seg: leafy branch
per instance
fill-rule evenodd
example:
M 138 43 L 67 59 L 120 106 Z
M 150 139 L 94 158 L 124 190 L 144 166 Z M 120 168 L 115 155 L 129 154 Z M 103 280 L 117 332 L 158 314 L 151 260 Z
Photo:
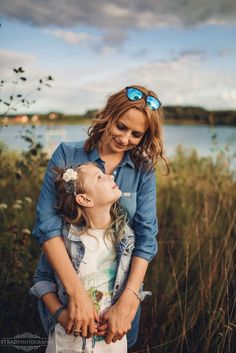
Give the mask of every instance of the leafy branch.
M 7 116 L 11 111 L 15 112 L 20 106 L 28 108 L 37 101 L 33 100 L 35 99 L 31 99 L 32 94 L 37 91 L 41 91 L 45 87 L 51 87 L 50 81 L 53 81 L 53 77 L 50 75 L 39 79 L 37 85 L 32 89 L 28 92 L 24 94 L 20 92 L 20 87 L 18 91 L 19 85 L 24 83 L 28 80 L 22 67 L 17 68 L 13 68 L 13 70 L 15 77 L 11 82 L 12 86 L 12 90 L 8 98 L 3 98 L 1 94 L 0 99 L 0 103 L 3 108 L 3 113 L 0 113 L 0 117 Z M 0 93 L 5 85 L 9 83 L 4 80 L 0 80 Z

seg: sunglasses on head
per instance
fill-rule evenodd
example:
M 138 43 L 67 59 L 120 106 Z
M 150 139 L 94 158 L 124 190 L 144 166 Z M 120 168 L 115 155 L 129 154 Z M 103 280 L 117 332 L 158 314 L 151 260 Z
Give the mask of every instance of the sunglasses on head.
M 151 95 L 148 95 L 140 90 L 134 87 L 126 87 L 126 94 L 128 99 L 132 101 L 138 101 L 142 99 L 145 99 L 147 106 L 152 110 L 158 110 L 161 105 L 161 102 L 155 97 Z

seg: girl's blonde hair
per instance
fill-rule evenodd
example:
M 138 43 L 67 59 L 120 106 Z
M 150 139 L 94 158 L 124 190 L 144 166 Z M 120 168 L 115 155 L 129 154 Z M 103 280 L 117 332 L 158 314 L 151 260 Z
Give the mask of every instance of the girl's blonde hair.
M 111 132 L 112 127 L 126 111 L 133 108 L 137 109 L 145 114 L 149 126 L 145 134 L 139 144 L 130 150 L 131 159 L 132 159 L 136 167 L 146 170 L 149 170 L 154 168 L 158 160 L 161 159 L 165 164 L 167 171 L 167 175 L 169 172 L 169 165 L 168 161 L 164 155 L 163 149 L 162 130 L 162 124 L 164 115 L 161 107 L 157 110 L 151 110 L 147 105 L 145 99 L 142 99 L 138 101 L 132 101 L 127 98 L 126 93 L 126 89 L 123 89 L 118 92 L 110 95 L 104 108 L 97 113 L 91 125 L 88 130 L 88 139 L 86 140 L 84 148 L 86 152 L 91 151 L 94 147 L 98 147 L 98 144 L 101 140 L 102 134 Z M 138 85 L 133 85 L 132 87 L 138 88 L 147 95 L 151 95 L 157 98 L 157 96 L 153 91 L 149 90 L 142 86 Z
M 84 226 L 78 234 L 79 235 L 86 231 L 90 228 L 90 221 L 87 215 L 86 211 L 86 207 L 82 206 L 76 202 L 76 195 L 86 193 L 85 180 L 85 173 L 81 170 L 82 166 L 87 165 L 95 165 L 97 168 L 97 164 L 93 162 L 89 162 L 72 168 L 72 167 L 63 169 L 55 167 L 54 171 L 56 174 L 55 182 L 56 196 L 57 200 L 56 201 L 55 207 L 59 213 L 67 223 L 80 225 Z M 125 225 L 127 221 L 127 215 L 117 201 L 112 206 L 110 211 L 111 217 L 111 222 L 105 231 L 104 238 L 110 242 L 114 246 L 124 237 L 125 231 Z M 63 174 L 70 168 L 77 172 L 77 179 L 66 182 L 63 178 Z

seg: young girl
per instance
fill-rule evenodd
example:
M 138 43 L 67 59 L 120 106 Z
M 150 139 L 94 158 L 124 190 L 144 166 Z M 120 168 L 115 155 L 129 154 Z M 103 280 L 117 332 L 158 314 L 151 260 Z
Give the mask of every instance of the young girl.
M 56 209 L 64 218 L 63 232 L 65 245 L 74 267 L 84 286 L 94 306 L 94 315 L 96 322 L 92 323 L 97 327 L 97 335 L 89 338 L 83 338 L 82 322 L 77 322 L 73 330 L 73 335 L 68 335 L 65 330 L 69 318 L 68 311 L 66 307 L 68 299 L 64 289 L 58 277 L 55 275 L 57 285 L 53 287 L 52 283 L 48 276 L 48 271 L 44 275 L 45 280 L 42 282 L 45 258 L 42 254 L 35 276 L 35 285 L 31 288 L 31 292 L 44 302 L 50 313 L 53 313 L 54 322 L 50 328 L 49 341 L 46 353 L 63 352 L 115 352 L 123 353 L 127 352 L 127 342 L 126 335 L 117 338 L 118 340 L 110 345 L 106 344 L 103 338 L 107 327 L 103 316 L 107 309 L 114 304 L 124 290 L 129 270 L 134 244 L 134 235 L 126 222 L 126 216 L 116 201 L 120 198 L 122 193 L 114 181 L 114 177 L 103 173 L 94 163 L 88 163 L 75 168 L 70 168 L 57 171 L 58 175 L 55 182 L 57 197 Z M 48 285 L 48 293 L 40 297 L 40 289 L 43 283 L 44 290 Z M 130 292 L 133 288 L 126 287 Z M 40 281 L 36 281 L 39 274 Z M 92 332 L 95 327 L 90 327 Z M 44 320 L 41 312 L 42 322 Z M 138 299 L 138 294 L 134 292 Z

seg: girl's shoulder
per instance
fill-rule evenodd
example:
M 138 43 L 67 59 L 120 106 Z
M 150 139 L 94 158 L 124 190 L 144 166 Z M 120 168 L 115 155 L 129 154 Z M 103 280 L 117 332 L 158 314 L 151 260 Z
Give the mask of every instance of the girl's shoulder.
M 62 232 L 64 240 L 69 241 L 78 242 L 81 240 L 80 237 L 84 232 L 85 230 L 85 225 L 81 224 L 82 225 L 72 224 L 68 223 L 64 221 L 62 228 Z

